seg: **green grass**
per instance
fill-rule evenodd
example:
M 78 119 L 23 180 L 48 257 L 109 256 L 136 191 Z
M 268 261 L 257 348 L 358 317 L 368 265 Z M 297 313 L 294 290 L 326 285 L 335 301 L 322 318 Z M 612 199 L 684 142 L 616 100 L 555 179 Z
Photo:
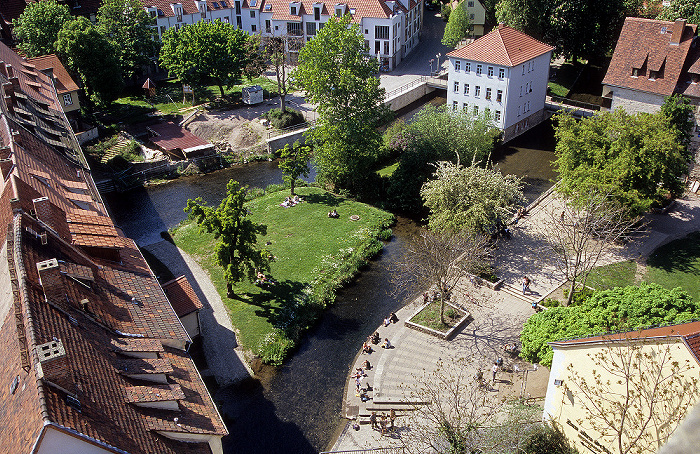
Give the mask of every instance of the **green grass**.
M 636 262 L 632 261 L 624 261 L 596 268 L 592 271 L 586 283 L 589 286 L 598 290 L 602 290 L 626 286 L 634 284 L 635 275 L 637 267 Z
M 549 82 L 548 85 L 553 95 L 564 97 L 568 95 L 576 79 L 582 68 L 580 64 L 575 65 L 570 62 L 564 62 L 557 71 L 554 80 Z
M 566 97 L 569 92 L 568 88 L 560 84 L 553 82 L 548 82 L 548 86 L 550 90 L 550 94 L 556 96 L 562 97 Z
M 397 162 L 385 167 L 378 170 L 377 173 L 380 177 L 390 177 L 397 168 L 398 168 L 399 162 Z
M 334 300 L 336 290 L 350 281 L 367 259 L 381 250 L 382 243 L 376 238 L 389 235 L 388 226 L 395 220 L 390 213 L 311 187 L 302 187 L 295 191 L 306 201 L 291 208 L 283 208 L 278 205 L 290 194 L 287 190 L 263 195 L 248 202 L 252 220 L 267 224 L 267 235 L 257 238 L 261 247 L 267 248 L 276 259 L 271 265 L 271 276 L 279 283 L 268 290 L 262 289 L 249 282 L 239 282 L 234 289 L 237 297 L 228 299 L 222 269 L 216 265 L 211 252 L 214 246 L 213 235 L 199 233 L 196 223 L 185 222 L 172 233 L 177 245 L 192 255 L 209 273 L 229 311 L 233 325 L 240 331 L 240 342 L 246 348 L 261 356 L 266 363 L 279 364 L 289 353 L 304 331 L 314 323 L 325 306 Z M 335 208 L 340 215 L 339 219 L 328 218 L 327 213 Z M 360 216 L 358 221 L 349 220 L 351 215 Z
M 668 289 L 679 287 L 688 292 L 696 301 L 700 301 L 700 232 L 695 232 L 682 239 L 673 241 L 656 249 L 647 260 L 646 275 L 642 278 L 646 282 L 656 283 Z M 587 284 L 597 289 L 602 289 L 635 284 L 636 263 L 630 261 L 625 261 L 597 268 L 592 272 Z
M 410 321 L 440 332 L 446 332 L 457 324 L 463 315 L 459 311 L 446 304 L 444 313 L 447 322 L 446 324 L 442 323 L 440 316 L 440 302 L 436 300 L 432 302 L 410 319 Z
M 187 94 L 187 101 L 183 103 L 182 83 L 176 80 L 157 81 L 156 95 L 149 101 L 145 96 L 142 88 L 126 90 L 123 96 L 114 101 L 104 112 L 112 122 L 138 123 L 144 121 L 149 113 L 158 111 L 164 114 L 171 114 L 182 113 L 192 107 L 192 95 Z M 277 92 L 276 83 L 265 77 L 259 77 L 228 89 L 225 88 L 225 95 L 233 101 L 239 100 L 242 88 L 251 85 L 261 85 L 265 91 L 266 97 Z M 217 85 L 206 85 L 208 86 L 193 87 L 195 92 L 195 104 L 198 105 L 215 100 L 221 95 Z

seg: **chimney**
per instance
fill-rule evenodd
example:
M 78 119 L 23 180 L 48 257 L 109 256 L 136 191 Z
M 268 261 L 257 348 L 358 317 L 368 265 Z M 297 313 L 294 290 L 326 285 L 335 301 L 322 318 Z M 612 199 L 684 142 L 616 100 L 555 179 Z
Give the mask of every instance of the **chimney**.
M 49 382 L 55 386 L 70 394 L 75 387 L 71 369 L 66 356 L 66 352 L 61 340 L 54 337 L 53 340 L 36 346 L 36 352 L 39 362 L 37 369 L 38 378 Z
M 59 263 L 56 258 L 54 258 L 36 264 L 40 277 L 40 282 L 43 288 L 46 300 L 58 305 L 66 300 L 66 296 L 63 279 L 61 275 Z
M 679 45 L 681 41 L 686 24 L 686 20 L 680 18 L 675 20 L 673 27 L 672 35 L 670 39 L 670 45 Z
M 21 138 L 19 131 L 15 130 L 12 130 L 11 133 L 11 138 L 13 143 L 20 144 L 22 143 Z

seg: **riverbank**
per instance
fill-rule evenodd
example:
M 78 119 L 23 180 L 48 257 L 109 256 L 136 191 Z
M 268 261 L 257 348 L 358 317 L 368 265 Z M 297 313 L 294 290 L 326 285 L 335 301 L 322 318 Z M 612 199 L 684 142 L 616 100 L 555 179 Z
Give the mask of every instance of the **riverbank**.
M 276 283 L 264 287 L 248 282 L 239 282 L 234 287 L 235 298 L 228 298 L 222 269 L 217 265 L 211 253 L 215 243 L 214 235 L 200 233 L 194 222 L 186 222 L 171 232 L 175 243 L 194 258 L 207 272 L 229 312 L 233 326 L 240 330 L 240 344 L 269 364 L 281 364 L 291 352 L 305 331 L 314 324 L 326 306 L 334 301 L 337 290 L 352 279 L 366 262 L 383 248 L 380 239 L 386 239 L 392 234 L 388 228 L 394 221 L 393 215 L 382 210 L 329 193 L 318 188 L 307 187 L 296 190 L 304 201 L 296 206 L 286 208 L 279 205 L 289 194 L 287 190 L 263 195 L 248 202 L 252 221 L 267 225 L 267 235 L 258 237 L 259 244 L 273 256 L 270 275 Z M 340 216 L 336 219 L 326 216 L 332 210 L 336 210 Z

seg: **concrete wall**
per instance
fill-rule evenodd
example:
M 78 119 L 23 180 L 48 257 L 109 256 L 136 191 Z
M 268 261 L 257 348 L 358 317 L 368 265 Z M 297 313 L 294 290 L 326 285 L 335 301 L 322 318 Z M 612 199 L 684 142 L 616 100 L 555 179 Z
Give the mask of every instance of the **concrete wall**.
M 106 449 L 98 444 L 58 430 L 52 427 L 47 427 L 39 442 L 35 452 L 38 454 L 109 454 L 114 451 Z
M 385 103 L 389 109 L 395 112 L 406 106 L 435 91 L 435 88 L 428 85 L 427 82 L 423 82 L 404 92 L 398 94 L 386 100 Z
M 198 312 L 196 311 L 186 315 L 180 319 L 184 328 L 192 339 L 200 335 L 200 330 Z
M 619 107 L 623 108 L 627 112 L 631 114 L 640 112 L 653 113 L 658 112 L 663 104 L 665 96 L 644 92 L 615 87 L 611 87 L 613 94 L 612 101 L 610 110 L 613 111 Z
M 268 151 L 272 153 L 284 148 L 286 144 L 293 145 L 297 140 L 302 146 L 305 142 L 303 135 L 309 128 L 304 128 L 289 133 L 277 136 L 267 139 L 267 143 Z

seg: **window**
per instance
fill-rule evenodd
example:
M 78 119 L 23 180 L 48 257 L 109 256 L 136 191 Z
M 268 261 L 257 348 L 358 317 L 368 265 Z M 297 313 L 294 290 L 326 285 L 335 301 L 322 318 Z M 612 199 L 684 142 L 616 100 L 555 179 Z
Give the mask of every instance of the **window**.
M 241 2 L 239 1 L 235 1 L 235 11 L 236 15 L 240 15 L 241 13 Z
M 307 35 L 311 35 L 312 36 L 316 34 L 316 23 L 314 22 L 307 22 L 306 25 L 306 31 Z
M 492 89 L 490 88 L 486 88 L 485 99 L 490 100 L 491 98 Z
M 165 33 L 167 28 L 164 26 L 160 26 L 160 32 L 161 36 Z
M 650 70 L 649 73 L 649 80 L 655 80 L 658 76 L 658 71 L 654 71 Z
M 632 71 L 632 77 L 638 77 L 639 75 L 639 69 L 635 68 L 633 68 Z
M 375 26 L 375 39 L 381 39 L 388 40 L 389 38 L 389 27 L 387 26 Z
M 525 75 L 525 66 L 523 63 L 522 68 L 522 75 Z
M 220 4 L 222 8 L 227 8 L 228 6 L 226 2 L 227 1 L 220 1 Z M 256 0 L 252 0 L 250 3 L 251 8 L 256 6 Z
M 480 86 L 475 86 L 475 95 L 473 96 L 478 97 L 480 96 L 480 92 L 481 88 Z
M 502 102 L 502 98 L 503 92 L 502 90 L 497 90 L 496 101 L 497 102 Z
M 290 6 L 290 15 L 296 15 L 297 13 L 297 7 L 295 6 Z
M 381 49 L 381 41 L 375 41 L 375 54 L 379 54 Z
M 176 21 L 178 22 L 182 22 L 182 9 L 180 8 L 176 8 Z
M 465 72 L 470 72 L 471 70 L 471 65 L 468 61 L 465 65 Z
M 255 18 L 256 17 L 255 15 L 255 11 L 253 10 L 250 11 L 250 16 L 251 18 Z
M 522 97 L 522 94 L 523 88 L 521 84 L 520 89 L 520 95 L 518 96 Z
M 494 73 L 493 67 L 489 66 L 487 70 L 487 75 L 488 77 L 492 77 Z
M 464 85 L 464 95 L 469 95 L 469 85 L 470 84 L 466 83 Z
M 269 20 L 265 20 L 265 29 L 266 33 L 271 33 L 271 21 Z
M 531 110 L 530 107 L 530 101 L 528 101 L 527 104 L 527 111 L 529 112 Z
M 68 106 L 73 104 L 72 97 L 73 96 L 69 93 L 65 93 L 67 94 L 63 94 L 63 97 L 64 105 Z
M 257 30 L 257 28 L 255 24 L 252 24 L 251 27 L 251 32 L 255 33 Z
M 498 77 L 499 79 L 503 79 L 504 78 L 505 72 L 504 68 L 499 68 L 499 73 Z
M 454 92 L 457 93 L 459 92 L 459 82 L 454 82 Z
M 475 14 L 470 14 L 470 20 L 472 20 L 472 22 L 475 18 Z
M 474 1 L 468 1 L 467 6 L 471 8 L 472 7 L 474 7 Z
M 484 112 L 487 117 L 490 117 L 490 109 L 487 107 Z
M 155 18 L 157 16 L 157 12 L 155 11 L 151 11 L 149 12 L 150 16 L 150 17 Z
M 453 105 L 452 106 L 455 111 L 458 107 L 458 103 L 457 101 L 453 101 Z
M 479 111 L 479 107 L 475 105 L 473 109 L 473 113 L 474 115 L 478 115 Z
M 461 67 L 461 62 L 460 60 L 456 60 L 454 66 L 455 67 L 455 71 L 460 71 Z
M 518 111 L 517 116 L 520 116 L 521 112 L 521 106 L 518 106 Z
M 468 103 L 463 103 L 463 111 L 467 111 L 468 107 Z
M 316 21 L 320 21 L 321 8 L 319 6 L 315 6 L 314 9 L 314 20 Z
M 495 121 L 499 122 L 501 118 L 501 111 L 495 111 L 495 113 L 494 117 Z
M 300 36 L 303 34 L 302 29 L 302 24 L 299 22 L 288 22 L 287 25 L 287 34 L 293 36 Z
M 482 73 L 482 65 L 478 64 L 477 63 L 476 69 L 476 73 L 477 75 L 481 75 Z
M 342 17 L 343 13 L 342 7 L 337 7 L 336 10 L 336 17 Z
M 389 43 L 390 42 L 386 41 L 384 43 L 384 55 L 388 55 L 390 54 L 389 47 Z

